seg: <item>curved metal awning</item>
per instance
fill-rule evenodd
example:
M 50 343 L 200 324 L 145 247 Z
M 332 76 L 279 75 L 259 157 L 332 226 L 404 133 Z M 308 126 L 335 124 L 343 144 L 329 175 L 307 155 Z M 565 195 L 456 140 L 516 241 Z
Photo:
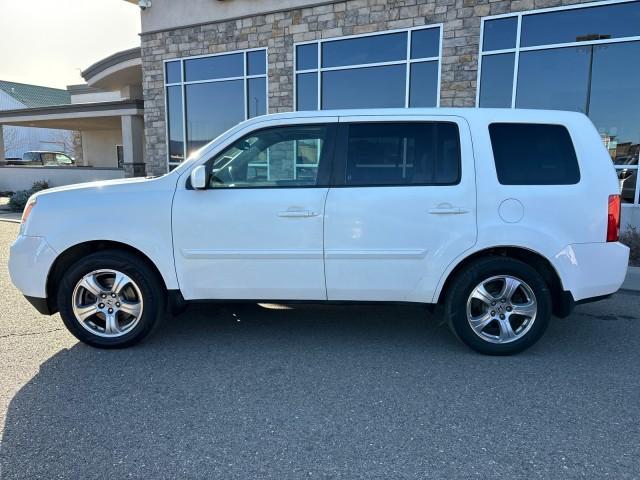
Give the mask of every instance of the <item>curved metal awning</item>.
M 121 120 L 123 116 L 142 116 L 144 112 L 144 104 L 142 100 L 124 100 L 119 101 L 72 104 L 35 108 L 0 111 L 0 125 L 5 125 L 74 130 L 98 130 L 121 129 Z

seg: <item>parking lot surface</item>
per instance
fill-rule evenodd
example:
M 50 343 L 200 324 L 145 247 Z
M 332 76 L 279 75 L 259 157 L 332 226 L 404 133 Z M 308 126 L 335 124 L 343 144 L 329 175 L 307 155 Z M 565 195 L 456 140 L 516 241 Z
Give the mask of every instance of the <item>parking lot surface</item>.
M 459 343 L 439 320 L 420 306 L 351 306 L 197 305 L 178 317 L 167 317 L 161 328 L 141 346 L 119 351 L 101 351 L 78 343 L 64 328 L 59 316 L 40 316 L 10 283 L 6 266 L 9 244 L 18 232 L 18 224 L 0 224 L 0 478 L 151 478 L 326 479 L 499 478 L 504 479 L 639 478 L 640 470 L 640 296 L 623 292 L 601 303 L 579 306 L 571 318 L 555 320 L 539 344 L 519 356 L 499 358 L 478 355 Z

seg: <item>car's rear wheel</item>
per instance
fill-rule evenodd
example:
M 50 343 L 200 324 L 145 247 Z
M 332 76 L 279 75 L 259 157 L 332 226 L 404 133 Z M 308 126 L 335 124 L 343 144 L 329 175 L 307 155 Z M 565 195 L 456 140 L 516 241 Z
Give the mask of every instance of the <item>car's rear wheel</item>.
M 92 254 L 77 261 L 63 276 L 58 290 L 57 299 L 61 316 L 66 326 L 74 336 L 84 343 L 101 348 L 123 348 L 139 342 L 147 336 L 158 323 L 162 315 L 165 299 L 164 292 L 157 275 L 147 263 L 131 253 L 118 250 L 108 250 Z
M 548 326 L 551 316 L 551 300 L 549 288 L 544 280 L 536 270 L 527 264 L 515 259 L 500 257 L 487 257 L 474 263 L 454 278 L 445 301 L 445 313 L 452 329 L 458 338 L 473 349 L 482 353 L 496 355 L 505 355 L 517 353 L 533 345 L 542 335 Z

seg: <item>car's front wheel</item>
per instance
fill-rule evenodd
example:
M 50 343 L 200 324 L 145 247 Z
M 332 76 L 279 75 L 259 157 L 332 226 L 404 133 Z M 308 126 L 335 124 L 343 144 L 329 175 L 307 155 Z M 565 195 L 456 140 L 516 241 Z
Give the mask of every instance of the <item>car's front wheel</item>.
M 480 260 L 471 265 L 456 277 L 451 284 L 445 303 L 445 314 L 448 318 L 451 328 L 458 338 L 473 349 L 482 353 L 496 355 L 505 355 L 517 353 L 533 345 L 545 332 L 551 317 L 551 296 L 548 286 L 543 278 L 533 267 L 516 259 L 501 257 L 489 257 Z
M 147 263 L 129 252 L 117 250 L 105 250 L 84 257 L 71 266 L 63 276 L 58 290 L 57 299 L 59 310 L 64 323 L 71 333 L 82 342 L 101 348 L 123 348 L 139 342 L 149 334 L 159 322 L 164 309 L 164 292 L 156 273 Z

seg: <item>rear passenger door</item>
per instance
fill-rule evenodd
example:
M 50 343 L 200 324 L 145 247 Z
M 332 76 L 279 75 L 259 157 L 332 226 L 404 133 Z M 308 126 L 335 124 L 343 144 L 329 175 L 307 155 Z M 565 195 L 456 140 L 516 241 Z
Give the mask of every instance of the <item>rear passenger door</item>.
M 340 123 L 333 176 L 333 185 L 328 194 L 325 210 L 325 269 L 328 300 L 431 301 L 441 275 L 449 263 L 463 252 L 473 246 L 476 240 L 476 200 L 474 163 L 469 128 L 466 121 L 458 117 L 439 116 L 428 119 L 407 116 L 403 117 L 342 117 Z

